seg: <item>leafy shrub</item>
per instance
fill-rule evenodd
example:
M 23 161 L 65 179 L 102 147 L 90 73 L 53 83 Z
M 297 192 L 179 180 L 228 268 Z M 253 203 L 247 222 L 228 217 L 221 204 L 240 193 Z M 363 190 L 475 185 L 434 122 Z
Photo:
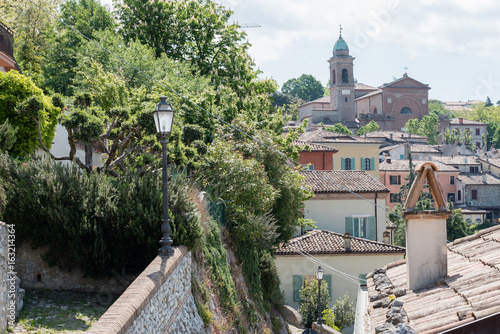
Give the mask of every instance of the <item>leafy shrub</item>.
M 312 323 L 317 320 L 318 316 L 318 280 L 314 279 L 306 281 L 305 285 L 300 291 L 300 303 L 298 311 L 302 317 L 304 326 L 307 328 L 311 328 Z M 330 296 L 327 287 L 328 286 L 327 282 L 323 280 L 321 286 L 321 312 L 328 308 L 328 304 L 330 301 Z
M 335 319 L 334 310 L 329 308 L 326 308 L 322 313 L 322 319 L 325 324 L 330 327 L 338 331 L 340 331 L 340 330 L 335 324 Z
M 90 276 L 108 275 L 113 270 L 120 272 L 124 269 L 129 272 L 139 272 L 156 256 L 161 236 L 162 201 L 161 180 L 160 172 L 147 173 L 142 177 L 135 173 L 130 173 L 119 179 L 103 174 L 86 174 L 74 166 L 69 167 L 43 159 L 38 158 L 24 163 L 13 160 L 10 164 L 10 172 L 12 180 L 7 186 L 7 199 L 9 204 L 5 212 L 5 222 L 16 224 L 20 241 L 30 241 L 33 247 L 48 246 L 44 259 L 50 264 L 69 269 L 77 267 Z M 185 179 L 180 178 L 169 184 L 173 200 L 170 206 L 174 245 L 185 244 L 191 249 L 198 247 L 203 242 L 202 231 L 196 212 L 196 207 L 188 205 L 189 197 L 186 191 L 187 184 Z
M 345 328 L 349 327 L 353 325 L 355 320 L 355 307 L 353 303 L 350 299 L 348 293 L 346 293 L 343 298 L 338 298 L 333 308 L 335 319 L 335 324 L 341 332 Z

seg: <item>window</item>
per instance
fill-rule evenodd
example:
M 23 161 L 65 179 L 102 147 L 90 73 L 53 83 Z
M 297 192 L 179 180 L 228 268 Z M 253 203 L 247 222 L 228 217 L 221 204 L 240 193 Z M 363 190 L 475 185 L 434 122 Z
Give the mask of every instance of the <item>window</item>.
M 390 202 L 393 203 L 400 203 L 401 201 L 400 194 L 398 193 L 391 193 L 390 196 Z
M 450 176 L 450 185 L 454 185 L 455 183 L 455 181 L 454 176 Z
M 347 69 L 343 69 L 342 72 L 342 83 L 347 83 L 349 82 L 348 75 L 348 71 Z
M 465 128 L 464 134 L 465 133 L 466 134 L 470 134 L 471 133 L 469 128 Z
M 462 198 L 461 194 L 461 190 L 458 190 L 457 193 L 457 197 L 458 201 L 461 201 L 462 200 L 461 196 Z
M 341 158 L 341 169 L 344 170 L 355 170 L 355 159 L 353 158 Z
M 471 193 L 471 199 L 473 200 L 477 200 L 478 196 L 478 194 L 477 190 L 472 190 Z
M 427 102 L 428 101 L 424 98 L 422 98 L 422 104 L 426 104 Z
M 479 167 L 475 166 L 476 167 L 470 167 L 470 173 L 478 173 L 479 171 Z
M 476 142 L 475 145 L 476 143 L 476 148 L 480 148 L 480 144 L 481 146 L 480 142 Z
M 302 165 L 303 169 L 303 170 L 307 170 L 312 171 L 314 170 L 314 165 L 312 164 L 305 164 L 307 165 Z
M 479 136 L 480 134 L 480 129 L 478 128 L 476 128 L 475 131 L 476 136 Z
M 352 236 L 370 239 L 371 240 L 376 240 L 376 217 L 372 216 L 354 216 L 345 218 L 346 224 L 346 232 L 351 234 Z
M 453 204 L 455 201 L 455 193 L 448 193 L 448 201 L 452 202 Z
M 361 158 L 361 164 L 362 170 L 374 170 L 375 168 L 374 161 L 375 163 L 374 158 Z
M 412 110 L 408 107 L 403 107 L 400 112 L 402 114 L 412 114 Z
M 333 86 L 336 82 L 336 74 L 335 70 L 332 70 L 332 84 Z
M 387 103 L 392 103 L 392 98 L 387 98 Z
M 348 98 L 346 96 L 345 98 L 345 102 L 348 102 Z
M 400 185 L 401 183 L 401 176 L 397 175 L 391 175 L 390 178 L 390 185 Z
M 373 114 L 377 114 L 377 108 L 374 108 L 373 113 Z
M 316 279 L 316 275 L 293 275 L 293 300 L 296 301 L 300 301 L 300 291 L 304 286 L 306 283 L 312 279 Z M 327 283 L 327 288 L 331 296 L 332 290 L 332 276 L 329 274 L 324 274 L 323 277 L 323 281 Z

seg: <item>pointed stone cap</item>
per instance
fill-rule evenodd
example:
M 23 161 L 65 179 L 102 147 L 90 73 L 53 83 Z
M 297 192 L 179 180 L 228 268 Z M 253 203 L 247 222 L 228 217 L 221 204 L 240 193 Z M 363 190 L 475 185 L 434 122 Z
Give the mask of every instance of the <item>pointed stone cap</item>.
M 417 176 L 414 181 L 403 207 L 406 212 L 415 212 L 415 207 L 421 193 L 426 180 L 428 184 L 436 206 L 437 208 L 437 212 L 449 213 L 448 204 L 436 174 L 438 168 L 433 162 L 426 162 L 421 165 L 417 171 Z

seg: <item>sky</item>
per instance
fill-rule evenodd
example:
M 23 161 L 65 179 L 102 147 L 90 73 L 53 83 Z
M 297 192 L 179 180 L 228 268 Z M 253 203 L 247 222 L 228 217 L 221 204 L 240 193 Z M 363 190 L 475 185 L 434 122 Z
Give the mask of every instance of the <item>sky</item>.
M 328 59 L 332 56 L 332 49 L 339 35 L 339 25 L 342 25 L 342 34 L 354 59 L 354 76 L 358 82 L 377 87 L 401 77 L 407 71 L 409 76 L 430 86 L 429 98 L 450 101 L 485 100 L 488 95 L 494 103 L 500 99 L 500 1 L 496 0 L 318 0 L 213 0 L 234 11 L 231 20 L 242 24 L 258 24 L 258 27 L 244 29 L 251 47 L 249 52 L 261 74 L 261 78 L 273 78 L 281 86 L 289 79 L 299 77 L 303 74 L 311 74 L 324 85 L 329 81 Z M 112 0 L 101 0 L 105 5 Z

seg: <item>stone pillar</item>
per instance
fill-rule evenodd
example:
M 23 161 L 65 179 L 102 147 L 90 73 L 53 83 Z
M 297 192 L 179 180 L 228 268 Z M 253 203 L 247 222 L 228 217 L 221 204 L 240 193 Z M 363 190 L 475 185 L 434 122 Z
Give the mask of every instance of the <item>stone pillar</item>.
M 404 217 L 406 221 L 406 242 L 408 289 L 413 290 L 418 290 L 429 286 L 436 283 L 439 279 L 447 277 L 447 241 L 446 220 L 449 216 L 449 212 L 429 211 L 421 211 L 419 212 L 405 212 Z

